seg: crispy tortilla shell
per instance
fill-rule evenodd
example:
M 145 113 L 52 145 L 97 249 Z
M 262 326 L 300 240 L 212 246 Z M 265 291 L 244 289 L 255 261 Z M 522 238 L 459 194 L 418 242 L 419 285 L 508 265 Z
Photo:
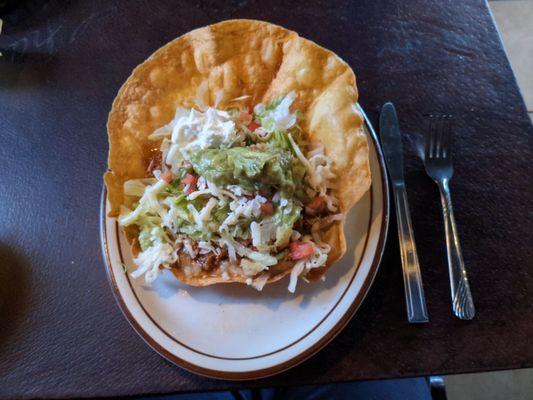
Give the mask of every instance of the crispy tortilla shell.
M 121 203 L 128 206 L 134 200 L 124 195 L 123 185 L 126 180 L 143 177 L 148 159 L 159 144 L 147 138 L 150 133 L 172 120 L 177 106 L 196 108 L 216 105 L 219 109 L 234 105 L 234 99 L 247 95 L 238 103 L 245 108 L 261 102 L 268 102 L 291 91 L 298 95 L 292 107 L 301 111 L 299 124 L 310 139 L 322 142 L 327 154 L 333 155 L 338 184 L 337 194 L 340 204 L 340 211 L 345 215 L 370 187 L 371 181 L 368 157 L 368 143 L 362 128 L 362 118 L 355 108 L 358 96 L 354 73 L 346 63 L 333 53 L 291 31 L 270 23 L 252 20 L 230 20 L 194 30 L 170 42 L 157 51 L 135 69 L 121 88 L 114 102 L 108 119 L 109 153 L 108 164 L 109 168 L 104 177 L 111 207 L 108 215 L 117 217 Z M 312 270 L 308 278 L 314 280 L 320 278 L 334 262 L 341 258 L 346 250 L 342 221 L 333 225 L 323 235 L 323 240 L 332 246 L 326 267 Z M 245 280 L 235 278 L 225 281 L 221 276 L 189 277 L 175 268 L 175 275 L 186 283 L 197 286 Z M 269 282 L 280 280 L 290 269 L 269 278 Z M 128 235 L 131 243 L 135 242 L 134 235 Z

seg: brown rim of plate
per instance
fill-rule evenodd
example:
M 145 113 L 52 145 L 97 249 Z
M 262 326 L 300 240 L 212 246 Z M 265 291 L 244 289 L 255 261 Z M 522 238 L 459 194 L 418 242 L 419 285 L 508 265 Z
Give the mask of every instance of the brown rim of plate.
M 383 157 L 375 132 L 363 109 L 357 104 L 358 108 L 364 119 L 366 127 L 374 144 L 380 167 L 383 199 L 383 220 L 375 253 L 370 270 L 358 294 L 348 309 L 334 327 L 309 348 L 289 360 L 271 367 L 247 372 L 229 372 L 204 368 L 189 362 L 171 353 L 154 340 L 139 324 L 131 314 L 123 300 L 112 272 L 109 251 L 107 244 L 106 219 L 106 193 L 105 184 L 101 196 L 100 219 L 100 236 L 107 276 L 115 298 L 122 312 L 130 324 L 143 340 L 154 350 L 169 361 L 191 372 L 211 378 L 227 380 L 250 380 L 264 378 L 281 373 L 300 364 L 314 355 L 334 339 L 353 317 L 365 298 L 376 275 L 383 253 L 388 230 L 389 216 L 389 195 L 388 180 Z M 137 302 L 150 321 L 163 333 L 181 346 L 204 356 L 231 361 L 254 359 L 267 356 L 286 349 L 292 346 L 306 337 L 324 321 L 337 306 L 352 283 L 359 265 L 355 271 L 344 293 L 323 319 L 302 337 L 278 350 L 257 356 L 244 358 L 229 358 L 216 356 L 200 352 L 178 341 L 157 324 L 139 300 L 128 277 L 128 283 Z M 368 234 L 361 258 L 361 263 L 368 241 Z M 369 219 L 369 228 L 371 223 L 372 207 Z M 373 184 L 370 191 L 373 197 Z M 119 252 L 121 253 L 120 244 L 118 240 Z

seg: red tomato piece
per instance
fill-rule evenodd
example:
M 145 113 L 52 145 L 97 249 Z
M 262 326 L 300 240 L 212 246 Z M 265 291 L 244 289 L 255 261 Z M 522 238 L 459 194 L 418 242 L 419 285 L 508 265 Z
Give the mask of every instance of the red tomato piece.
M 253 132 L 254 131 L 261 126 L 255 121 L 251 121 L 248 125 L 248 129 Z
M 181 181 L 181 183 L 182 187 L 186 187 L 188 184 L 188 189 L 186 190 L 186 194 L 189 194 L 197 190 L 196 186 L 198 179 L 195 175 L 188 173 L 186 173 L 184 177 Z
M 196 185 L 198 179 L 195 175 L 188 173 L 187 172 L 181 182 L 182 184 L 187 185 L 187 184 L 192 185 Z
M 306 258 L 310 256 L 314 253 L 314 250 L 312 244 L 308 242 L 296 242 L 296 241 L 290 243 L 290 247 L 291 257 L 293 260 L 298 260 Z
M 312 210 L 316 210 L 324 204 L 326 200 L 325 196 L 318 196 L 313 199 L 307 204 L 307 207 Z

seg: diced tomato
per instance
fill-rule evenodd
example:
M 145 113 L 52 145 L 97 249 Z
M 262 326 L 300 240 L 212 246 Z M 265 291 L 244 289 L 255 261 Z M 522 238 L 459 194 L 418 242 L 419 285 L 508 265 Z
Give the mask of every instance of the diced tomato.
M 188 173 L 186 173 L 184 177 L 181 181 L 181 183 L 182 187 L 186 187 L 188 184 L 188 188 L 185 194 L 189 194 L 197 190 L 196 184 L 198 179 L 195 175 Z
M 253 132 L 258 128 L 261 126 L 255 121 L 251 121 L 248 125 L 248 129 Z
M 188 173 L 187 172 L 181 182 L 182 184 L 187 185 L 187 184 L 192 185 L 196 185 L 198 179 L 195 175 Z
M 298 260 L 306 258 L 310 256 L 314 253 L 314 250 L 312 244 L 308 242 L 299 242 L 295 241 L 290 243 L 290 254 L 292 259 L 294 260 Z
M 273 203 L 269 202 L 264 202 L 266 203 L 261 203 L 261 206 L 260 204 L 262 214 L 267 215 L 272 215 L 274 212 L 274 207 Z
M 166 183 L 170 184 L 172 181 L 172 172 L 169 170 L 167 170 L 161 174 L 161 179 L 165 181 Z
M 252 115 L 249 113 L 245 111 L 241 111 L 240 115 L 239 116 L 240 120 L 245 124 L 250 124 L 252 121 Z
M 317 196 L 308 203 L 307 206 L 310 210 L 316 210 L 322 206 L 325 202 L 326 199 L 325 196 Z

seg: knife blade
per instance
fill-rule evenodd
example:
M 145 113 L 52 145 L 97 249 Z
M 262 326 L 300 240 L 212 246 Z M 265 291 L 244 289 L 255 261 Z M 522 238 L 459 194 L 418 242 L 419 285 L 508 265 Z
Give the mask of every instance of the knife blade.
M 423 323 L 429 321 L 419 264 L 410 214 L 403 170 L 403 150 L 401 134 L 395 108 L 393 104 L 389 102 L 382 107 L 380 118 L 380 137 L 388 171 L 392 182 L 398 226 L 399 241 L 403 274 L 408 321 L 412 323 Z
M 393 104 L 389 102 L 384 105 L 380 117 L 380 136 L 385 157 L 389 173 L 391 180 L 394 185 L 400 185 L 405 184 L 404 180 L 403 163 L 403 149 L 401 135 L 399 128 L 399 125 L 395 108 Z

